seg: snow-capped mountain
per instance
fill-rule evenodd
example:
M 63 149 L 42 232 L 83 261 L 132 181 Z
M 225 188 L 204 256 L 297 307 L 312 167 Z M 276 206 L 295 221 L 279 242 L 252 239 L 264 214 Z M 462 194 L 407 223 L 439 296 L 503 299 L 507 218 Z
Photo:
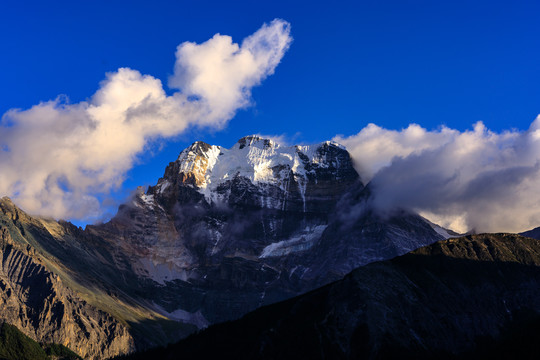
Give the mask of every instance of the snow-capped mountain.
M 307 146 L 283 146 L 270 139 L 247 135 L 229 149 L 197 141 L 181 152 L 177 160 L 168 165 L 162 178 L 145 192 L 141 189 L 130 201 L 120 207 L 117 215 L 107 223 L 79 229 L 68 223 L 33 218 L 25 214 L 23 222 L 8 214 L 0 215 L 13 237 L 36 249 L 39 257 L 47 259 L 47 270 L 59 275 L 86 302 L 127 324 L 138 348 L 164 343 L 183 337 L 190 332 L 213 323 L 236 318 L 260 306 L 295 296 L 342 277 L 356 267 L 375 261 L 393 257 L 444 238 L 429 222 L 417 215 L 400 210 L 381 216 L 370 209 L 370 188 L 362 183 L 345 148 L 333 142 Z
M 145 192 L 141 192 L 129 203 L 121 207 L 117 216 L 107 224 L 89 227 L 88 232 L 107 241 L 116 257 L 116 263 L 129 264 L 128 269 L 155 286 L 165 287 L 173 296 L 165 300 L 158 292 L 151 300 L 167 316 L 181 310 L 185 320 L 199 326 L 236 317 L 251 309 L 293 296 L 339 278 L 358 266 L 404 253 L 443 238 L 425 220 L 413 214 L 398 212 L 390 218 L 382 218 L 371 212 L 357 213 L 356 204 L 369 198 L 369 193 L 361 182 L 348 152 L 339 144 L 328 142 L 310 146 L 282 146 L 272 140 L 254 136 L 241 138 L 230 150 L 198 141 L 181 152 L 177 160 L 169 164 L 162 178 Z
M 323 207 L 335 202 L 336 195 L 342 193 L 350 184 L 360 178 L 353 168 L 349 153 L 337 143 L 327 142 L 312 146 L 282 146 L 270 139 L 266 139 L 256 136 L 248 136 L 241 139 L 230 149 L 201 142 L 197 142 L 181 152 L 177 160 L 169 165 L 163 178 L 159 180 L 157 185 L 148 191 L 148 195 L 155 195 L 162 199 L 169 197 L 175 186 L 179 184 L 196 189 L 203 196 L 208 204 L 243 204 L 253 207 L 304 212 L 321 212 Z
M 313 146 L 282 146 L 271 140 L 252 136 L 240 139 L 230 150 L 198 141 L 180 153 L 177 160 L 169 164 L 163 177 L 145 193 L 139 192 L 132 202 L 121 207 L 117 216 L 106 225 L 89 227 L 89 232 L 110 240 L 113 246 L 122 248 L 117 253 L 130 257 L 130 264 L 139 276 L 149 278 L 162 285 L 177 281 L 209 283 L 213 279 L 210 273 L 216 271 L 223 275 L 223 268 L 230 261 L 254 268 L 268 267 L 265 273 L 269 280 L 257 285 L 259 294 L 266 294 L 266 288 L 279 279 L 283 269 L 274 266 L 277 261 L 297 253 L 304 253 L 314 246 L 328 225 L 330 216 L 342 195 L 354 185 L 363 188 L 347 151 L 338 144 L 327 142 Z M 266 295 L 260 295 L 259 303 L 266 303 L 266 296 L 273 296 L 270 290 Z M 245 273 L 248 277 L 261 275 L 256 271 Z

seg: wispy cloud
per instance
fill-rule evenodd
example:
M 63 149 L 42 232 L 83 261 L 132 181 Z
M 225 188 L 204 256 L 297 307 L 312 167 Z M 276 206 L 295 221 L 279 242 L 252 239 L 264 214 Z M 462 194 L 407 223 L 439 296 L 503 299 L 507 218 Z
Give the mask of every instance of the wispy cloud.
M 232 118 L 237 110 L 250 104 L 252 87 L 260 84 L 262 80 L 273 73 L 291 43 L 290 26 L 286 21 L 276 19 L 269 24 L 265 24 L 256 32 L 243 40 L 241 45 L 232 42 L 231 37 L 218 34 L 202 44 L 186 42 L 177 47 L 174 73 L 169 80 L 169 87 L 180 90 L 167 96 L 160 80 L 125 67 L 108 74 L 98 90 L 88 101 L 72 104 L 64 97 L 41 103 L 25 110 L 13 109 L 3 114 L 0 126 L 0 193 L 11 197 L 26 210 L 34 213 L 56 217 L 85 218 L 99 216 L 100 204 L 96 194 L 104 194 L 121 185 L 128 170 L 132 168 L 137 157 L 152 140 L 176 136 L 190 127 L 204 127 L 221 128 Z
M 348 137 L 336 136 L 334 140 L 344 144 L 352 154 L 357 169 L 365 182 L 370 181 L 374 192 L 374 205 L 382 211 L 397 207 L 412 209 L 441 224 L 462 231 L 474 228 L 478 231 L 522 231 L 540 225 L 540 115 L 526 131 L 510 130 L 498 133 L 489 130 L 479 121 L 472 130 L 462 132 L 444 127 L 434 131 L 428 131 L 414 124 L 400 131 L 389 130 L 370 124 L 356 135 Z

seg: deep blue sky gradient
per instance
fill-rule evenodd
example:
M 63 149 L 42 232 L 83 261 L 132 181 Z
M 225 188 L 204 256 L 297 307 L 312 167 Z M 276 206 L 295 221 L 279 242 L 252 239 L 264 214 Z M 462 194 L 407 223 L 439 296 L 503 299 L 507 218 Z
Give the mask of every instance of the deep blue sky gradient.
M 442 125 L 461 130 L 468 129 L 480 119 L 494 132 L 512 128 L 526 129 L 540 111 L 540 1 L 325 1 L 200 1 L 3 1 L 0 5 L 0 114 L 11 108 L 26 108 L 65 93 L 73 103 L 85 100 L 96 91 L 106 72 L 129 67 L 158 78 L 166 85 L 168 76 L 173 72 L 175 46 L 185 41 L 204 42 L 216 33 L 231 35 L 237 43 L 258 29 L 262 24 L 278 17 L 291 22 L 294 42 L 274 74 L 253 91 L 254 107 L 239 112 L 224 131 L 215 132 L 196 130 L 161 144 L 162 150 L 141 156 L 140 165 L 131 171 L 124 187 L 115 197 L 119 198 L 138 185 L 155 184 L 168 162 L 175 160 L 179 152 L 192 141 L 201 140 L 230 147 L 242 136 L 252 133 L 283 135 L 296 142 L 311 143 L 331 139 L 335 134 L 353 135 L 371 122 L 390 129 L 400 129 L 413 122 L 432 130 Z

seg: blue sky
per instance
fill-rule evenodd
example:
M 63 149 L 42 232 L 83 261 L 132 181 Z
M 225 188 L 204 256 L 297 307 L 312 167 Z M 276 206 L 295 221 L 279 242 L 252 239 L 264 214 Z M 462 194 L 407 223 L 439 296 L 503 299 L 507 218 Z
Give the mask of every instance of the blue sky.
M 185 41 L 202 43 L 217 33 L 231 36 L 236 43 L 277 17 L 291 23 L 292 44 L 274 73 L 253 90 L 253 106 L 241 111 L 220 131 L 200 130 L 188 131 L 153 148 L 152 154 L 142 154 L 121 188 L 113 194 L 119 199 L 136 186 L 153 184 L 162 174 L 167 163 L 174 160 L 182 149 L 197 139 L 229 147 L 240 137 L 253 133 L 283 135 L 292 142 L 313 143 L 329 139 L 338 134 L 348 136 L 356 134 L 370 122 L 385 128 L 400 130 L 415 122 L 428 130 L 434 130 L 443 125 L 461 131 L 469 130 L 479 119 L 491 130 L 499 132 L 509 129 L 526 130 L 540 112 L 540 69 L 538 65 L 540 42 L 538 23 L 540 3 L 533 1 L 522 2 L 476 1 L 350 1 L 326 2 L 301 1 L 243 2 L 206 1 L 83 1 L 21 1 L 1 3 L 0 8 L 1 79 L 0 114 L 14 108 L 26 109 L 65 93 L 73 104 L 87 99 L 97 91 L 105 73 L 128 67 L 162 80 L 165 85 L 173 72 L 176 46 Z

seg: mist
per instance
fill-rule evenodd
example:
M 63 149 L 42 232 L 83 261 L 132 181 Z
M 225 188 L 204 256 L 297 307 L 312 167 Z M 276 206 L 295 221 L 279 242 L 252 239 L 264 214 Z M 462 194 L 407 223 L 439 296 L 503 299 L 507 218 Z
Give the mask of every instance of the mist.
M 365 183 L 369 182 L 373 193 L 372 206 L 382 212 L 397 208 L 407 209 L 418 212 L 432 221 L 459 232 L 474 230 L 478 232 L 519 232 L 540 226 L 540 144 L 540 115 L 526 131 L 510 130 L 499 132 L 490 131 L 482 122 L 476 123 L 471 130 L 461 131 L 444 127 L 429 132 L 415 123 L 399 131 L 386 129 L 370 124 L 355 135 L 349 137 L 337 136 L 333 139 L 346 146 L 354 159 L 355 167 Z

